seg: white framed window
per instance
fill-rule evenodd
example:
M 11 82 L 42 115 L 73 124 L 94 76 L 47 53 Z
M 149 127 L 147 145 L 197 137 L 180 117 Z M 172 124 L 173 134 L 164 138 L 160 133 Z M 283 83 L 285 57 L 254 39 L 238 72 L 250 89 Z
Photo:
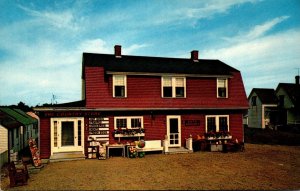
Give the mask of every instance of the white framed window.
M 228 98 L 228 79 L 226 78 L 217 78 L 217 98 Z
M 216 132 L 225 131 L 229 132 L 229 115 L 208 115 L 204 118 L 206 118 L 206 132 L 210 132 L 211 131 Z
M 115 117 L 114 120 L 114 129 L 137 129 L 144 128 L 143 121 L 143 117 L 141 116 L 132 116 L 130 117 Z
M 161 81 L 162 85 L 162 95 L 160 95 L 164 98 L 185 98 L 186 96 L 186 78 L 184 77 L 179 77 L 163 76 Z
M 126 75 L 113 75 L 113 97 L 127 97 L 127 79 Z

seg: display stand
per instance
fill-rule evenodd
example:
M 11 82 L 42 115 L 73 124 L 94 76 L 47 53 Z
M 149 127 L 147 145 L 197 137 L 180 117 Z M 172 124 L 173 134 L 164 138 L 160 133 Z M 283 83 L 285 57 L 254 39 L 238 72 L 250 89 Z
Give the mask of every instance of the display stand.
M 33 139 L 31 138 L 27 141 L 29 141 L 29 147 L 31 152 L 33 164 L 36 167 L 41 166 L 41 162 L 39 149 L 38 148 L 36 144 L 36 141 Z
M 98 159 L 101 160 L 105 160 L 106 158 L 106 144 L 100 142 L 99 149 L 99 155 Z
M 90 159 L 96 159 L 98 154 L 98 149 L 99 145 L 98 147 L 97 142 L 92 140 L 93 141 L 87 141 L 89 142 L 88 149 L 88 154 L 87 158 Z

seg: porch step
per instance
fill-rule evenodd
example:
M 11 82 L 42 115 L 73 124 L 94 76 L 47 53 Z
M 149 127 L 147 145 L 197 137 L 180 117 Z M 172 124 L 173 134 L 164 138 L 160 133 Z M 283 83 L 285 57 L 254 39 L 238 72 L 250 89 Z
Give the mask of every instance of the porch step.
M 169 148 L 167 152 L 164 153 L 167 154 L 173 154 L 188 153 L 193 153 L 193 151 L 191 150 L 189 150 L 183 147 L 180 147 L 176 148 Z
M 79 160 L 83 160 L 85 159 L 85 155 L 81 152 L 63 152 L 61 153 L 54 153 L 50 158 L 50 162 L 57 162 L 66 161 Z
M 43 164 L 41 164 L 41 166 L 36 167 L 31 164 L 29 165 L 27 165 L 27 167 L 29 174 L 35 174 L 39 172 L 40 172 L 40 170 L 44 168 L 45 165 Z

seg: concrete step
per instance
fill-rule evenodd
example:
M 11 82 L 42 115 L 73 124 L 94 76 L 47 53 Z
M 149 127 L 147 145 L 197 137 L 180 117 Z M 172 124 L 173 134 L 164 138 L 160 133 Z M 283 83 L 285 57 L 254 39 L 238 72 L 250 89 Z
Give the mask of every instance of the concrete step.
M 39 171 L 45 167 L 46 166 L 42 164 L 41 166 L 36 167 L 30 164 L 31 165 L 27 165 L 27 167 L 29 174 L 35 174 L 39 172 L 41 172 Z
M 50 162 L 55 162 L 68 161 L 79 160 L 83 160 L 85 159 L 85 155 L 80 152 L 63 152 L 61 153 L 54 153 L 50 158 Z
M 194 151 L 190 150 L 189 150 L 183 147 L 176 147 L 174 148 L 169 148 L 167 152 L 164 153 L 167 154 L 182 154 L 191 153 Z

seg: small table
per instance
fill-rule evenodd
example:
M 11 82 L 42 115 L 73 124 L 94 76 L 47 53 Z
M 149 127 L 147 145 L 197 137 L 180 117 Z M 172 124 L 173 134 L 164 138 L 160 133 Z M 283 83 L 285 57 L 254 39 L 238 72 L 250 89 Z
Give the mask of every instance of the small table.
M 125 157 L 125 145 L 121 144 L 114 144 L 112 145 L 107 145 L 107 158 L 109 158 L 109 150 L 112 149 L 122 149 L 122 156 Z

